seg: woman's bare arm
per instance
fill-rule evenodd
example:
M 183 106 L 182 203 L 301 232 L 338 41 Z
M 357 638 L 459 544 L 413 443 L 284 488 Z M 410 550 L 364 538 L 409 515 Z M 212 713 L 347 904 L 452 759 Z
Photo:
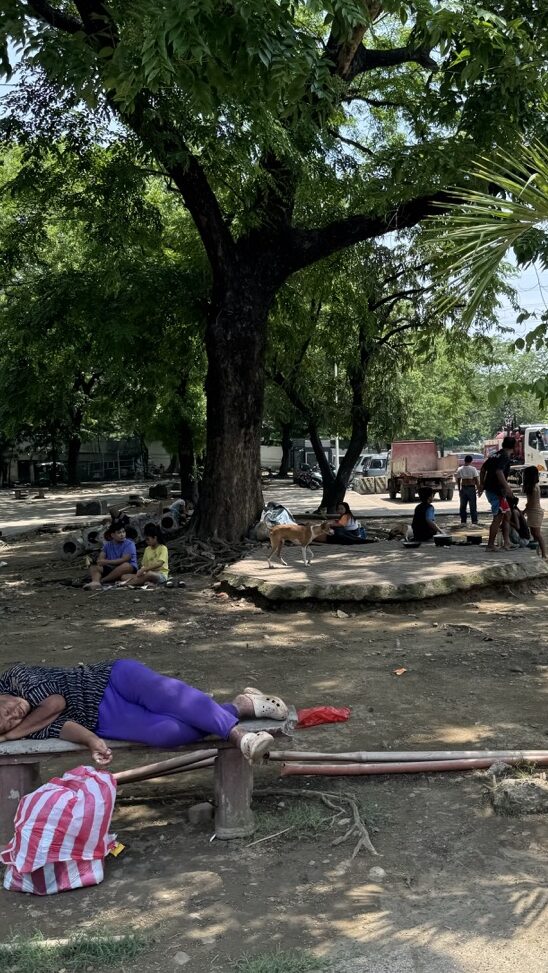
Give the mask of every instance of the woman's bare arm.
M 70 742 L 82 745 L 89 749 L 94 760 L 98 765 L 105 766 L 111 762 L 112 758 L 112 753 L 105 742 L 93 732 L 74 721 L 67 721 L 63 726 L 60 733 L 60 738 Z

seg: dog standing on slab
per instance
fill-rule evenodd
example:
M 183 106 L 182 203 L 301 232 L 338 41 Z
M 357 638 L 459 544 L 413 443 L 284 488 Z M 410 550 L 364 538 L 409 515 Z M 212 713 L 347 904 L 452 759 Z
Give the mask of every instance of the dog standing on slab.
M 283 566 L 287 564 L 282 555 L 282 550 L 285 540 L 301 546 L 305 567 L 314 558 L 310 545 L 315 538 L 324 533 L 331 533 L 329 522 L 325 521 L 321 523 L 313 523 L 305 525 L 293 524 L 275 525 L 270 532 L 271 551 L 268 556 L 268 562 L 269 568 L 273 568 L 272 559 L 275 555 Z

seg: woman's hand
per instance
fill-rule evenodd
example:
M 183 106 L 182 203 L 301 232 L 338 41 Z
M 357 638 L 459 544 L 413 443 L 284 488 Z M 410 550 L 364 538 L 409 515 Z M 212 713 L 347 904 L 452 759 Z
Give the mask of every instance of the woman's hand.
M 113 756 L 110 748 L 106 745 L 105 741 L 97 737 L 90 744 L 90 750 L 93 761 L 99 766 L 106 766 L 110 764 Z

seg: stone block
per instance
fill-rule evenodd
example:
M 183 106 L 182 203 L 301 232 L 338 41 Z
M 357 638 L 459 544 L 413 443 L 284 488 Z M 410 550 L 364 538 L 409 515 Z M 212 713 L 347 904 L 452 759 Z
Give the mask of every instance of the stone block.
M 108 505 L 106 500 L 95 499 L 95 500 L 76 502 L 76 516 L 95 516 L 109 513 L 108 512 Z
M 492 802 L 495 809 L 498 813 L 514 816 L 518 815 L 548 813 L 548 783 L 545 779 L 521 777 L 522 778 L 506 778 L 494 786 L 492 793 Z
M 191 824 L 197 824 L 208 823 L 213 819 L 214 809 L 212 804 L 208 802 L 200 802 L 189 807 L 187 813 L 188 819 Z
M 169 489 L 167 485 L 161 483 L 152 485 L 149 489 L 149 498 L 154 499 L 169 499 Z

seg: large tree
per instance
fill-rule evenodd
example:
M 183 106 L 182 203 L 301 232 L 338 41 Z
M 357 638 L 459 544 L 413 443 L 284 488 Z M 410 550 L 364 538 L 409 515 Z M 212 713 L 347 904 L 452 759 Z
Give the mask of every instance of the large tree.
M 204 366 L 199 327 L 207 280 L 192 224 L 159 182 L 142 172 L 130 152 L 115 142 L 108 146 L 90 145 L 80 139 L 73 145 L 65 139 L 29 154 L 28 147 L 4 154 L 0 171 L 0 247 L 4 258 L 0 267 L 0 430 L 11 437 L 22 433 L 57 459 L 66 446 L 69 484 L 77 483 L 79 453 L 83 437 L 162 430 L 177 452 L 183 453 L 185 434 L 192 454 L 194 436 L 200 424 Z
M 0 18 L 6 57 L 9 37 L 22 46 L 28 63 L 45 71 L 36 99 L 43 119 L 60 99 L 83 100 L 112 112 L 139 139 L 144 154 L 163 170 L 195 221 L 211 268 L 211 294 L 204 340 L 208 356 L 206 470 L 195 529 L 236 538 L 260 509 L 259 456 L 268 310 L 278 289 L 293 273 L 345 247 L 417 224 L 443 196 L 443 188 L 457 181 L 460 167 L 477 145 L 490 146 L 533 124 L 545 77 L 547 26 L 536 0 L 495 0 L 489 12 L 471 2 L 444 5 L 430 0 L 278 0 L 245 0 L 160 3 L 156 0 L 5 0 Z M 311 221 L 309 203 L 322 187 L 322 220 Z

